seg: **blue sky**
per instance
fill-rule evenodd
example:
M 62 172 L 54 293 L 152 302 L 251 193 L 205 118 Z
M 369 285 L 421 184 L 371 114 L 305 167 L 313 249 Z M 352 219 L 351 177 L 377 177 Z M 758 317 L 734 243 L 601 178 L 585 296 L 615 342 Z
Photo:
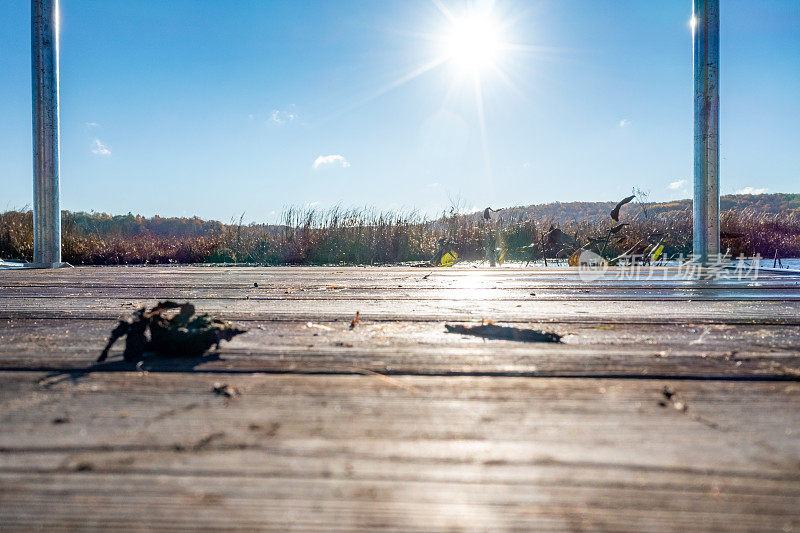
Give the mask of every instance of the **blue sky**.
M 285 206 L 373 206 L 379 209 L 413 209 L 435 215 L 457 198 L 466 207 L 523 205 L 556 201 L 619 199 L 636 186 L 650 191 L 651 200 L 690 197 L 692 165 L 691 1 L 607 0 L 498 1 L 493 5 L 441 1 L 457 20 L 473 9 L 497 21 L 502 49 L 492 56 L 497 69 L 445 62 L 414 77 L 414 73 L 439 58 L 452 24 L 431 0 L 361 1 L 62 0 L 61 61 L 61 152 L 62 208 L 74 210 L 190 216 L 228 220 L 243 213 L 248 221 L 274 221 Z M 800 193 L 800 2 L 793 0 L 721 0 L 721 183 L 723 193 L 752 189 Z M 0 210 L 31 203 L 30 32 L 29 1 L 0 2 Z M 480 77 L 483 122 L 473 79 Z

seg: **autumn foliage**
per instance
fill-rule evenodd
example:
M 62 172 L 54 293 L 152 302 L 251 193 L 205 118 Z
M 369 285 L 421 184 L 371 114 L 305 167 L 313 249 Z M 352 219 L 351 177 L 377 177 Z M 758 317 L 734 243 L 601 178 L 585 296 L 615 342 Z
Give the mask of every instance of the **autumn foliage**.
M 541 258 L 541 247 L 533 246 L 554 226 L 579 245 L 606 234 L 613 225 L 609 213 L 616 202 L 574 202 L 502 209 L 486 221 L 480 213 L 464 213 L 454 208 L 435 220 L 427 220 L 415 213 L 383 213 L 368 209 L 287 209 L 280 225 L 223 223 L 192 218 L 169 218 L 63 212 L 62 220 L 63 260 L 78 265 L 173 263 L 333 264 L 383 264 L 430 261 L 444 246 L 457 252 L 460 258 L 477 260 L 486 257 L 487 242 L 498 238 L 508 250 L 506 259 L 525 260 Z M 750 255 L 800 257 L 800 195 L 772 194 L 727 196 L 722 199 L 723 248 L 734 254 Z M 632 244 L 661 234 L 666 256 L 691 253 L 692 212 L 690 200 L 666 203 L 643 203 L 635 201 L 621 209 L 620 220 L 628 224 L 608 243 L 609 254 L 622 253 Z M 0 259 L 32 259 L 32 214 L 28 209 L 0 213 Z M 558 255 L 551 249 L 547 254 Z

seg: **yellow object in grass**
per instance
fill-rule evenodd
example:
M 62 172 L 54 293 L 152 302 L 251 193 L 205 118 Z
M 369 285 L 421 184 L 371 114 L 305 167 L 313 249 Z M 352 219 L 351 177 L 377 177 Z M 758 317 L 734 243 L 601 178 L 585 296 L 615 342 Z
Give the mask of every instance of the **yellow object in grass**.
M 654 261 L 658 260 L 662 253 L 665 245 L 661 244 L 656 247 L 656 248 L 654 252 L 653 251 L 652 260 Z
M 498 264 L 503 264 L 507 250 L 506 248 L 502 248 L 498 256 L 497 261 Z
M 581 249 L 577 249 L 568 259 L 568 265 L 572 267 L 576 267 L 579 266 L 580 262 L 580 256 L 583 250 Z
M 444 254 L 442 257 L 438 266 L 443 267 L 450 267 L 454 265 L 458 260 L 458 255 L 455 251 L 451 251 Z

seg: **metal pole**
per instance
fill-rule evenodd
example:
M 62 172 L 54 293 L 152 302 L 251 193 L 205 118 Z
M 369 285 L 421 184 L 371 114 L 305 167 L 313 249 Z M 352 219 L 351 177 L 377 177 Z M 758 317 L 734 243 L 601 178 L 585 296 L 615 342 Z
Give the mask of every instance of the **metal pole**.
M 33 143 L 34 199 L 33 203 L 34 237 L 34 266 L 45 267 L 61 266 L 61 233 L 59 155 L 59 74 L 58 68 L 59 50 L 59 0 L 31 0 L 32 63 Z
M 693 251 L 695 260 L 704 263 L 719 259 L 720 247 L 719 216 L 719 55 L 719 0 L 693 0 L 693 16 L 692 20 L 694 61 L 694 193 L 693 216 Z

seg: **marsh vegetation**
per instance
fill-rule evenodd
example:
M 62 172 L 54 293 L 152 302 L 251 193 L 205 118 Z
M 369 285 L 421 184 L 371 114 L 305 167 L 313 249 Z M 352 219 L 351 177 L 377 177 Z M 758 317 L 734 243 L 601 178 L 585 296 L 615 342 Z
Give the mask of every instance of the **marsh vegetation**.
M 634 201 L 623 207 L 617 223 L 608 215 L 615 202 L 556 204 L 505 209 L 485 219 L 482 212 L 466 213 L 454 207 L 436 219 L 427 219 L 414 212 L 381 212 L 371 209 L 344 209 L 336 207 L 328 210 L 289 208 L 283 213 L 281 225 L 243 224 L 240 220 L 223 223 L 192 218 L 172 218 L 63 212 L 62 233 L 64 260 L 77 265 L 196 263 L 307 264 L 388 264 L 432 261 L 444 248 L 455 251 L 462 260 L 485 260 L 488 246 L 503 245 L 506 260 L 526 261 L 566 256 L 593 240 L 602 244 L 604 256 L 613 257 L 657 238 L 663 245 L 664 258 L 691 254 L 692 226 L 691 204 L 687 201 L 662 204 Z M 797 195 L 764 195 L 751 197 L 748 203 L 739 198 L 722 213 L 723 248 L 735 256 L 760 254 L 765 257 L 800 257 L 800 210 L 787 204 L 784 197 L 777 209 L 764 204 L 768 198 L 782 196 L 796 201 Z M 32 211 L 24 209 L 0 213 L 0 259 L 32 259 Z M 628 224 L 611 234 L 620 223 Z

